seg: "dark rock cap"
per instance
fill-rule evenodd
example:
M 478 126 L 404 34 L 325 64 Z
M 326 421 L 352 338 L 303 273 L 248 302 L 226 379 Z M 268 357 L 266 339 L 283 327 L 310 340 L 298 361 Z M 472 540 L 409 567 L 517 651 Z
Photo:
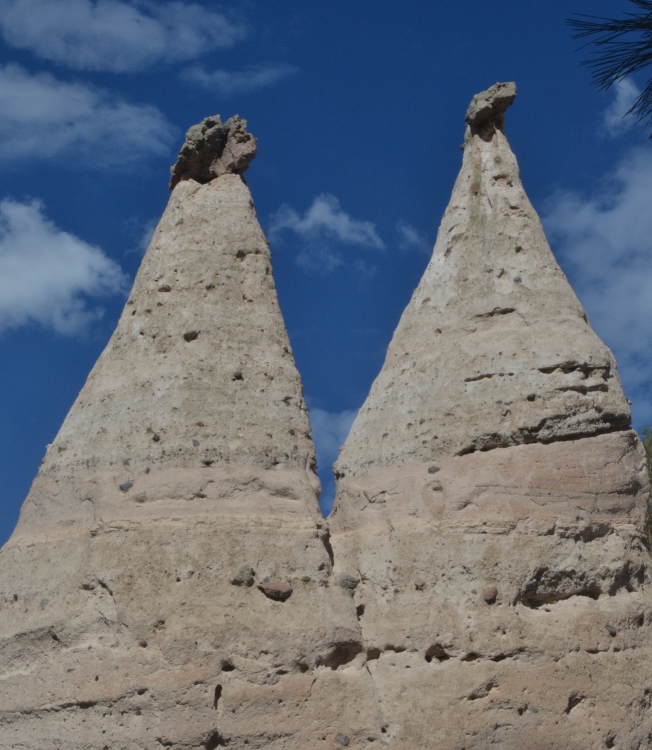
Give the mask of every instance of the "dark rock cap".
M 171 169 L 170 189 L 174 188 L 180 181 L 191 179 L 203 184 L 225 173 L 243 174 L 247 169 L 251 160 L 257 155 L 257 141 L 247 130 L 247 121 L 235 115 L 222 124 L 219 114 L 205 119 L 200 123 L 193 126 L 186 132 L 186 140 L 179 153 L 177 162 Z

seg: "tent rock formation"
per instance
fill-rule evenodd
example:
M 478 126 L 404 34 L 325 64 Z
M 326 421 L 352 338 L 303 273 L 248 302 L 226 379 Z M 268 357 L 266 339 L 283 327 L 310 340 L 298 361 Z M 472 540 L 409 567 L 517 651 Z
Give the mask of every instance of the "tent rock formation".
M 644 453 L 634 430 L 612 355 L 591 329 L 580 304 L 551 253 L 538 218 L 523 189 L 517 163 L 503 132 L 504 111 L 516 95 L 515 84 L 499 84 L 475 97 L 467 115 L 463 165 L 439 230 L 433 256 L 391 340 L 383 367 L 357 417 L 335 465 L 338 482 L 335 509 L 330 519 L 336 576 L 340 570 L 357 570 L 362 581 L 355 591 L 364 648 L 378 655 L 368 664 L 397 747 L 479 750 L 485 747 L 571 749 L 609 747 L 648 748 L 652 729 L 644 664 L 650 659 L 651 604 L 646 509 L 649 490 Z
M 474 98 L 468 113 L 463 164 L 428 267 L 396 330 L 387 358 L 338 458 L 336 507 L 328 523 L 318 513 L 315 456 L 302 388 L 276 298 L 268 248 L 242 175 L 257 146 L 241 119 L 209 118 L 190 130 L 171 179 L 172 193 L 117 327 L 44 459 L 11 539 L 0 552 L 0 734 L 2 747 L 54 750 L 270 748 L 361 747 L 536 750 L 651 747 L 649 554 L 646 524 L 647 473 L 612 355 L 594 333 L 546 242 L 503 131 L 505 111 L 516 95 L 515 84 L 498 84 Z

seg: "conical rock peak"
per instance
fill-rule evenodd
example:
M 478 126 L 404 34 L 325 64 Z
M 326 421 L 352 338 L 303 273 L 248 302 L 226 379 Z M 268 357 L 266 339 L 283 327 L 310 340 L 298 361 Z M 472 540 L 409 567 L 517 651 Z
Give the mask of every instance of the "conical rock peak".
M 117 328 L 49 449 L 22 512 L 17 533 L 36 528 L 52 531 L 58 525 L 155 513 L 161 517 L 173 512 L 174 498 L 198 494 L 193 505 L 177 501 L 176 513 L 199 509 L 223 512 L 232 505 L 209 500 L 220 484 L 210 474 L 228 472 L 227 486 L 238 485 L 240 471 L 264 473 L 271 468 L 278 479 L 285 468 L 314 481 L 315 456 L 302 388 L 277 300 L 267 243 L 256 218 L 250 193 L 240 175 L 226 173 L 206 184 L 187 179 L 177 185 L 145 255 Z M 314 492 L 310 504 L 317 516 Z
M 123 748 L 312 747 L 345 715 L 354 694 L 355 720 L 380 728 L 377 706 L 366 675 L 346 686 L 333 669 L 362 652 L 353 600 L 332 582 L 332 552 L 317 502 L 319 483 L 314 471 L 315 455 L 300 381 L 276 296 L 268 246 L 257 220 L 249 191 L 241 176 L 228 171 L 204 182 L 190 175 L 177 184 L 145 256 L 117 328 L 46 455 L 24 506 L 14 535 L 0 553 L 0 747 L 88 749 Z
M 382 369 L 358 415 L 337 463 L 338 474 L 354 474 L 373 466 L 394 466 L 411 460 L 436 462 L 444 457 L 533 442 L 549 442 L 628 428 L 631 414 L 620 384 L 613 355 L 590 328 L 584 311 L 550 250 L 538 217 L 523 188 L 516 159 L 502 130 L 481 119 L 482 128 L 468 123 L 462 168 L 441 224 L 431 260 L 395 332 Z M 469 111 L 501 113 L 515 94 L 514 84 L 500 84 L 475 98 Z
M 646 695 L 651 642 L 645 626 L 650 597 L 650 561 L 645 512 L 649 489 L 644 451 L 634 431 L 611 353 L 591 330 L 580 304 L 551 253 L 538 218 L 521 185 L 517 164 L 503 132 L 504 111 L 516 92 L 511 85 L 500 84 L 475 98 L 468 115 L 462 168 L 440 228 L 432 258 L 396 330 L 383 366 L 336 462 L 337 496 L 330 522 L 336 575 L 353 570 L 361 581 L 355 590 L 363 637 L 385 721 L 396 732 L 386 740 L 391 748 L 483 749 L 645 747 L 652 730 Z

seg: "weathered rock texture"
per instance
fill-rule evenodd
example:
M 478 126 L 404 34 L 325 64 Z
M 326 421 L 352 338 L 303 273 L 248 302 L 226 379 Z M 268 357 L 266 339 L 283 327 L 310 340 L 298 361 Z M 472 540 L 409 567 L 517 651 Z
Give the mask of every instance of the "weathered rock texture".
M 596 337 L 552 255 L 520 182 L 516 163 L 502 132 L 505 110 L 516 96 L 514 84 L 500 84 L 475 98 L 468 114 L 464 162 L 430 265 L 394 336 L 385 364 L 338 460 L 338 496 L 330 530 L 318 514 L 314 451 L 299 380 L 276 298 L 268 252 L 230 135 L 247 150 L 246 130 L 211 118 L 192 130 L 174 173 L 180 178 L 149 248 L 118 326 L 43 462 L 13 536 L 0 553 L 0 747 L 34 750 L 217 750 L 389 747 L 401 750 L 652 748 L 652 686 L 649 680 L 651 605 L 645 510 L 648 489 L 644 459 L 610 353 Z
M 341 587 L 330 587 L 332 565 L 327 529 L 318 511 L 314 451 L 302 389 L 276 298 L 267 244 L 255 216 L 249 191 L 239 175 L 227 172 L 202 185 L 193 177 L 177 184 L 147 252 L 115 332 L 46 455 L 23 508 L 16 532 L 0 553 L 0 747 L 42 750 L 101 750 L 181 748 L 311 748 L 354 725 L 380 738 L 381 720 L 367 671 L 337 669 L 360 656 L 359 627 L 351 597 Z
M 524 192 L 515 160 L 503 132 L 504 112 L 516 94 L 514 84 L 499 84 L 474 98 L 468 113 L 463 166 L 441 226 L 431 261 L 396 330 L 382 370 L 358 416 L 336 464 L 338 494 L 331 524 L 335 576 L 354 571 L 361 581 L 354 592 L 364 645 L 391 747 L 399 748 L 512 749 L 652 748 L 651 688 L 649 678 L 652 615 L 645 510 L 649 491 L 643 451 L 634 431 L 611 353 L 594 334 L 577 299 L 551 253 L 538 218 Z
M 358 416 L 338 462 L 338 471 L 349 475 L 371 466 L 397 466 L 411 460 L 424 461 L 513 445 L 569 439 L 629 428 L 631 412 L 622 392 L 613 355 L 590 328 L 582 307 L 550 251 L 538 218 L 523 189 L 516 160 L 502 131 L 498 128 L 487 142 L 468 127 L 463 164 L 442 223 L 431 261 L 392 339 L 384 366 Z

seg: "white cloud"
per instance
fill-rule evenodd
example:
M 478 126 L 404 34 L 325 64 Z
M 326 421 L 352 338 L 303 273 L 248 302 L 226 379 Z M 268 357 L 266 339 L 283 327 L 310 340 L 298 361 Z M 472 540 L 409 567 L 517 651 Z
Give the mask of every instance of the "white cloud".
M 24 203 L 7 199 L 0 201 L 0 331 L 16 328 L 34 322 L 52 328 L 58 333 L 70 335 L 81 331 L 90 323 L 102 317 L 102 309 L 89 308 L 87 298 L 119 294 L 127 290 L 127 279 L 121 269 L 98 248 L 58 228 L 44 216 L 41 204 L 36 201 Z
M 652 210 L 652 148 L 647 146 L 634 149 L 620 163 L 595 195 L 585 196 L 575 193 L 560 193 L 551 200 L 543 218 L 547 231 L 596 331 L 610 347 L 616 356 L 625 389 L 632 401 L 636 422 L 652 422 Z
M 614 98 L 612 102 L 605 112 L 603 118 L 603 124 L 606 134 L 612 137 L 618 137 L 631 128 L 637 122 L 635 117 L 627 114 L 634 104 L 641 92 L 634 82 L 629 77 L 614 84 L 613 88 L 614 94 Z
M 186 70 L 181 74 L 182 79 L 210 90 L 225 97 L 235 94 L 250 93 L 275 84 L 282 79 L 296 72 L 296 68 L 288 64 L 276 63 L 269 63 L 265 64 L 253 65 L 240 71 L 230 72 L 223 70 L 217 70 L 209 73 L 200 67 L 193 67 Z
M 119 0 L 57 0 L 51 3 L 44 0 L 4 0 L 0 5 L 0 30 L 6 42 L 15 47 L 29 50 L 38 56 L 79 70 L 120 72 L 140 70 L 162 61 L 190 60 L 212 49 L 230 47 L 244 36 L 245 28 L 228 20 L 223 14 L 207 9 L 196 3 L 172 2 L 126 2 Z
M 148 248 L 159 221 L 158 219 L 151 219 L 143 225 L 141 236 L 136 248 L 136 252 L 141 255 L 144 255 Z
M 303 242 L 303 246 L 297 257 L 297 262 L 307 269 L 329 271 L 343 263 L 342 255 L 332 246 L 343 245 L 370 248 L 381 250 L 386 246 L 377 232 L 374 222 L 354 219 L 342 209 L 336 196 L 323 194 L 315 198 L 313 203 L 303 216 L 287 205 L 283 205 L 273 217 L 269 235 L 278 237 L 285 230 L 292 232 Z
M 318 408 L 310 408 L 310 415 L 311 427 L 320 467 L 330 466 L 337 458 L 339 449 L 346 439 L 358 411 L 354 409 L 346 410 L 339 412 L 331 412 Z
M 69 157 L 74 160 L 83 160 L 86 166 L 103 166 L 129 163 L 148 155 L 162 155 L 168 153 L 173 133 L 172 128 L 160 111 L 153 106 L 131 105 L 105 91 L 77 83 L 63 82 L 46 73 L 32 75 L 18 65 L 10 64 L 0 68 L 0 161 L 10 161 L 25 158 Z
M 399 248 L 404 251 L 415 249 L 424 253 L 429 253 L 432 248 L 425 235 L 411 225 L 401 219 L 396 225 L 396 229 L 399 235 Z
M 339 449 L 346 439 L 357 414 L 357 410 L 346 410 L 339 412 L 331 412 L 318 408 L 310 408 L 310 419 L 313 438 L 317 454 L 318 467 L 322 485 L 322 494 L 320 498 L 320 506 L 325 514 L 329 513 L 333 505 L 335 493 L 335 483 L 331 467 L 338 456 Z

